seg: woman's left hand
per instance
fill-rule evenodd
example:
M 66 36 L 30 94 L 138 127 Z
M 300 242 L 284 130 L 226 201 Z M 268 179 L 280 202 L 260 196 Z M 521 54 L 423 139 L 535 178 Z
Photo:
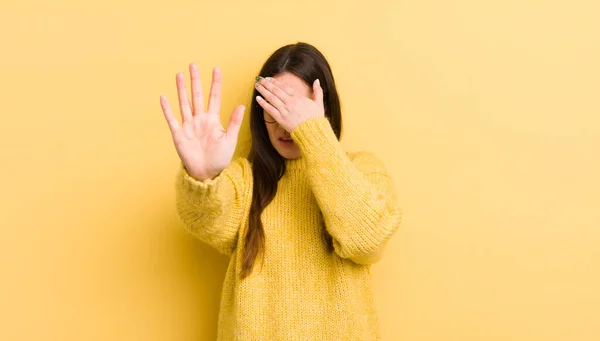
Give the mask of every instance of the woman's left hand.
M 301 123 L 309 119 L 316 117 L 324 117 L 325 113 L 323 99 L 323 91 L 317 78 L 313 84 L 313 91 L 312 98 L 302 96 L 293 89 L 275 78 L 268 77 L 262 78 L 256 83 L 256 88 L 263 96 L 257 96 L 257 103 L 280 124 L 286 131 L 290 133 Z

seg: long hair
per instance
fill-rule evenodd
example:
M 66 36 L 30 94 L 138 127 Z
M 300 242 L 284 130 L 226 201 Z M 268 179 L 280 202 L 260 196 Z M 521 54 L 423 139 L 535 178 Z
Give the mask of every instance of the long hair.
M 264 118 L 263 108 L 257 103 L 256 97 L 260 93 L 254 88 L 251 105 L 250 116 L 251 146 L 248 159 L 252 164 L 253 184 L 253 194 L 249 217 L 249 225 L 245 237 L 241 278 L 247 277 L 252 271 L 257 255 L 265 250 L 265 236 L 261 214 L 265 208 L 273 199 L 277 191 L 278 182 L 285 173 L 285 158 L 278 153 L 270 141 Z M 263 77 L 274 77 L 285 72 L 296 75 L 312 88 L 313 82 L 319 78 L 323 93 L 325 113 L 338 140 L 341 138 L 342 124 L 341 107 L 339 98 L 330 66 L 323 54 L 310 44 L 300 42 L 282 47 L 275 51 L 267 60 L 258 74 Z M 323 229 L 323 240 L 329 251 L 334 250 L 331 236 Z

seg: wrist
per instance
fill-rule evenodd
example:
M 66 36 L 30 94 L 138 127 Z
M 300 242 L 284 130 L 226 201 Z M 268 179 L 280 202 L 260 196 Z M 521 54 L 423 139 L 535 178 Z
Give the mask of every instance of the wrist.
M 221 172 L 215 173 L 200 173 L 190 172 L 184 164 L 183 166 L 184 170 L 189 174 L 189 176 L 198 181 L 205 181 L 210 179 L 211 180 L 217 177 Z
M 220 174 L 220 172 L 218 173 L 207 173 L 195 175 L 192 175 L 192 177 L 199 181 L 213 180 L 214 179 Z

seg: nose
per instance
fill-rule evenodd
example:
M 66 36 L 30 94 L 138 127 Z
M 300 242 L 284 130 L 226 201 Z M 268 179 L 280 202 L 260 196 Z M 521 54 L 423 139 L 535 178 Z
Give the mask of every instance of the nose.
M 286 138 L 291 138 L 291 134 L 284 129 L 284 128 L 279 125 L 279 129 L 280 127 L 283 131 L 283 137 Z

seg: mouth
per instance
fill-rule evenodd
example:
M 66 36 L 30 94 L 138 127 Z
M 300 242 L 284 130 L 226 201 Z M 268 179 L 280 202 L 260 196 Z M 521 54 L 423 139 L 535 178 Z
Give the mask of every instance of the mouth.
M 279 141 L 284 144 L 287 145 L 292 145 L 294 142 L 292 138 L 279 138 Z

